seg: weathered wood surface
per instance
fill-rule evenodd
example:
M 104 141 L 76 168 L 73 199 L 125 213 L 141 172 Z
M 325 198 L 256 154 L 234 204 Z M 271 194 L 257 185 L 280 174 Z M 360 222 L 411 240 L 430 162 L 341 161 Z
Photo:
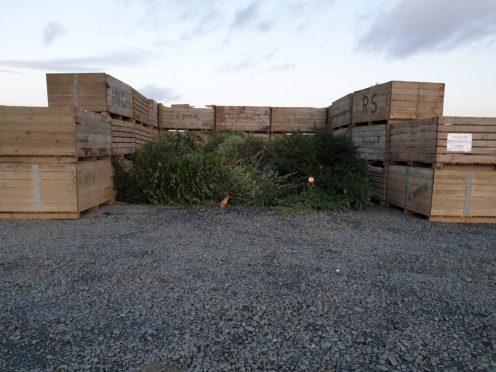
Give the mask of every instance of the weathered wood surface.
M 371 125 L 356 127 L 352 127 L 352 140 L 363 159 L 373 161 L 383 161 L 387 160 L 387 124 L 381 124 L 379 125 Z
M 435 117 L 443 115 L 444 99 L 444 84 L 438 83 L 409 82 L 399 81 L 393 81 L 384 84 L 373 86 L 364 90 L 358 91 L 353 94 L 353 102 L 352 119 L 353 123 L 359 123 L 383 121 L 398 120 L 408 120 Z
M 147 125 L 151 125 L 151 122 L 149 121 L 150 117 L 149 108 L 150 110 L 150 104 L 148 99 L 138 91 L 132 88 L 132 117 L 137 121 Z
M 352 114 L 353 94 L 349 94 L 333 102 L 329 109 L 328 118 L 329 123 L 329 127 L 333 129 L 340 128 L 351 125 L 352 121 Z
M 390 165 L 388 170 L 387 189 L 387 203 L 404 208 L 409 211 L 425 215 L 430 216 L 432 196 L 434 170 L 431 168 L 416 167 L 395 165 Z
M 35 107 L 18 107 L 0 106 L 0 157 L 73 157 L 75 162 L 79 158 L 111 155 L 111 128 L 110 121 L 107 116 L 82 110 L 76 110 L 72 107 L 57 108 Z
M 132 117 L 133 108 L 132 105 L 132 88 L 118 79 L 104 73 L 69 73 L 65 74 L 46 74 L 48 102 L 49 107 L 66 107 L 70 106 L 96 112 L 107 112 L 128 117 Z
M 326 127 L 326 108 L 292 107 L 273 107 L 271 110 L 271 132 L 274 133 L 288 132 L 292 133 L 299 132 L 310 132 L 316 129 L 322 129 Z
M 392 124 L 390 128 L 390 160 L 395 161 L 404 161 L 449 164 L 496 164 L 496 118 L 450 117 L 440 117 Z
M 160 129 L 173 129 L 196 130 L 214 130 L 214 110 L 210 108 L 195 108 L 188 105 L 174 105 L 170 107 L 159 105 Z
M 231 106 L 215 106 L 215 121 L 216 129 L 221 130 L 232 130 L 248 132 L 270 132 L 270 126 L 271 122 L 270 113 L 270 108 L 268 107 Z
M 376 166 L 369 164 L 367 167 L 367 174 L 369 179 L 369 183 L 371 195 L 372 199 L 384 205 L 386 201 L 386 186 L 388 174 L 388 166 Z
M 77 195 L 78 211 L 81 212 L 100 205 L 114 200 L 113 179 L 113 168 L 110 159 L 104 159 L 102 160 L 81 162 L 77 163 Z

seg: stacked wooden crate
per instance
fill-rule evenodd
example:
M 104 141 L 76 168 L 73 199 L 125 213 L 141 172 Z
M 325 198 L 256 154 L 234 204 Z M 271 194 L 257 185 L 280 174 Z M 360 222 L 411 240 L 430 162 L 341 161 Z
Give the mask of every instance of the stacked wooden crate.
M 159 107 L 158 103 L 154 100 L 149 98 L 148 103 L 148 121 L 149 123 L 152 127 L 152 138 L 154 139 L 158 137 L 160 133 L 159 132 Z
M 153 137 L 153 126 L 150 120 L 150 104 L 148 99 L 143 95 L 136 90 L 132 88 L 132 116 L 135 121 L 134 125 L 135 133 L 135 141 L 136 149 L 142 148 L 145 143 L 152 141 Z
M 270 137 L 271 121 L 271 107 L 242 106 L 215 106 L 215 130 L 229 130 L 246 132 L 267 139 Z
M 107 116 L 69 107 L 59 108 L 12 107 L 0 106 L 0 219 L 78 219 L 81 212 L 113 200 L 112 169 L 110 157 L 112 152 L 111 131 L 110 121 Z
M 74 107 L 100 113 L 106 113 L 112 121 L 112 147 L 113 155 L 120 156 L 132 155 L 145 143 L 152 140 L 155 132 L 158 136 L 158 119 L 154 110 L 156 104 L 126 84 L 105 73 L 71 73 L 67 74 L 47 74 L 48 107 Z
M 328 109 L 328 127 L 333 130 L 336 134 L 340 135 L 345 134 L 351 134 L 352 114 L 353 94 L 349 94 L 333 102 L 331 106 Z
M 386 201 L 386 191 L 388 172 L 389 140 L 389 129 L 391 124 L 402 121 L 441 116 L 443 112 L 444 96 L 444 84 L 416 82 L 394 81 L 375 86 L 354 93 L 351 114 L 351 133 L 353 141 L 364 159 L 368 162 L 372 198 L 384 205 Z
M 270 138 L 279 135 L 277 134 L 296 133 L 308 133 L 318 129 L 324 129 L 326 126 L 326 118 L 327 114 L 325 108 L 299 107 L 272 107 L 270 114 Z
M 196 108 L 186 104 L 180 104 L 169 107 L 159 105 L 159 126 L 160 134 L 166 134 L 172 132 L 178 132 L 189 131 L 194 132 L 206 140 L 210 139 L 214 131 L 214 122 L 215 118 L 214 109 L 210 108 Z
M 390 142 L 391 143 L 387 198 L 389 204 L 401 207 L 408 211 L 423 214 L 433 220 L 451 222 L 496 222 L 496 118 L 440 117 L 394 124 L 391 127 Z

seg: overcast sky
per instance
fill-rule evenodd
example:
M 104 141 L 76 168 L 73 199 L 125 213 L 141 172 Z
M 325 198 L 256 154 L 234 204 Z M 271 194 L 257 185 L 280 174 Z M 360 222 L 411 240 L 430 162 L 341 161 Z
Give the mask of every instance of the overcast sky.
M 496 0 L 230 0 L 87 0 L 83 2 L 44 0 L 0 0 L 0 105 L 47 105 L 45 72 L 106 72 L 165 104 L 186 103 L 198 106 L 215 104 L 325 107 L 347 93 L 390 80 L 446 82 L 445 115 L 496 116 Z

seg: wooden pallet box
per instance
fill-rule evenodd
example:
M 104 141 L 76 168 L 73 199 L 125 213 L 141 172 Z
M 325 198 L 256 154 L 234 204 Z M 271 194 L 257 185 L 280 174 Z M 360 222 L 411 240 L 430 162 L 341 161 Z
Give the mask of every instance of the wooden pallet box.
M 389 168 L 387 164 L 377 164 L 371 163 L 367 165 L 367 175 L 369 179 L 369 184 L 371 196 L 371 199 L 377 202 L 382 205 L 385 205 L 386 201 L 386 190 L 388 174 Z
M 215 106 L 215 128 L 218 130 L 230 130 L 248 132 L 261 132 L 270 133 L 271 121 L 270 107 L 228 106 Z
M 112 143 L 112 155 L 117 156 L 122 156 L 133 155 L 136 151 L 135 126 L 135 120 L 112 118 L 111 121 Z
M 152 127 L 157 129 L 157 133 L 158 133 L 159 123 L 159 107 L 158 103 L 154 100 L 149 98 L 148 103 L 148 121 L 149 123 Z
M 80 158 L 112 156 L 111 130 L 111 124 L 108 116 L 83 110 L 77 110 L 72 107 L 55 108 L 0 106 L 0 157 L 40 157 L 51 156 L 71 158 L 73 162 Z
M 442 168 L 431 168 L 395 165 L 389 165 L 387 196 L 387 203 L 403 208 L 407 211 L 415 212 L 427 216 L 432 221 L 457 222 L 487 222 L 496 223 L 496 165 L 446 165 Z
M 271 133 L 282 133 L 311 132 L 317 129 L 324 129 L 326 126 L 326 108 L 294 107 L 273 107 L 271 110 Z
M 95 113 L 68 107 L 59 108 L 13 107 L 0 106 L 0 219 L 52 219 L 78 219 L 81 212 L 113 200 L 111 153 L 111 125 L 108 115 Z
M 144 144 L 145 144 L 152 141 L 153 139 L 153 127 L 149 126 L 142 125 L 141 123 L 135 123 L 134 127 L 135 139 L 135 145 L 137 150 L 142 148 Z
M 353 94 L 349 94 L 333 102 L 329 110 L 328 115 L 329 127 L 333 129 L 337 129 L 352 125 L 352 112 Z
M 105 73 L 51 73 L 46 75 L 48 102 L 49 107 L 65 107 L 70 106 L 95 112 L 106 112 L 131 118 L 133 114 L 132 92 L 132 88 L 128 85 L 117 79 Z
M 369 125 L 356 127 L 352 128 L 351 137 L 361 157 L 366 160 L 371 161 L 386 161 L 388 153 L 387 150 L 387 124 L 381 124 L 377 125 Z
M 170 108 L 159 104 L 159 128 L 162 130 L 174 129 L 172 130 L 214 130 L 214 110 L 211 108 L 197 108 L 186 105 L 172 105 Z
M 72 163 L 57 163 L 48 157 L 37 162 L 0 163 L 0 219 L 79 219 L 81 212 L 114 200 L 113 182 L 112 177 L 113 171 L 110 159 Z
M 429 118 L 443 115 L 445 85 L 441 83 L 409 82 L 401 81 L 392 81 L 390 82 L 378 85 L 353 93 L 352 118 L 353 124 L 360 123 L 380 122 Z
M 152 125 L 152 123 L 150 120 L 150 104 L 149 99 L 136 90 L 132 88 L 132 118 L 139 122 L 143 124 Z
M 391 161 L 421 162 L 441 164 L 496 164 L 496 118 L 452 117 L 439 117 L 393 124 L 390 130 L 390 157 Z

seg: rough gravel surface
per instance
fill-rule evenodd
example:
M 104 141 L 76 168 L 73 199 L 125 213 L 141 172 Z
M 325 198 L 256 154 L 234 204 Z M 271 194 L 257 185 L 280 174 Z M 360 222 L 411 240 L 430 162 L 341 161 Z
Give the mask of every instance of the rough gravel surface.
M 378 207 L 361 212 L 319 213 L 294 217 L 275 214 L 269 210 L 240 208 L 171 208 L 115 204 L 87 214 L 79 221 L 0 221 L 0 371 L 44 370 L 129 370 L 152 371 L 213 370 L 429 370 L 496 370 L 496 225 L 459 225 L 431 223 L 421 218 Z

